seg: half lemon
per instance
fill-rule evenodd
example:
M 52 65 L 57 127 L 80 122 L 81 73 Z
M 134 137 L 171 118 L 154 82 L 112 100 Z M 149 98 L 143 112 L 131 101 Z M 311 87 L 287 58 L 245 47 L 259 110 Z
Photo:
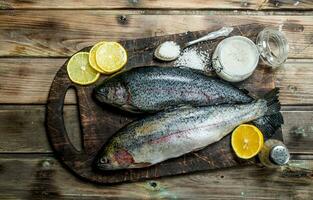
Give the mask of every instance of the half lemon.
M 259 153 L 263 146 L 264 142 L 263 134 L 261 132 L 258 128 L 252 125 L 246 124 L 242 124 L 235 129 L 232 134 L 231 143 L 232 147 L 235 152 L 237 156 L 243 159 L 249 159 L 255 156 Z

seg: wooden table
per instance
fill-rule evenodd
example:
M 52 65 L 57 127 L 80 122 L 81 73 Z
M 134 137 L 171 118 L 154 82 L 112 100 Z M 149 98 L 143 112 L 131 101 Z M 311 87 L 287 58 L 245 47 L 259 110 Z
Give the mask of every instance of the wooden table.
M 29 0 L 25 1 L 11 0 L 0 0 L 0 199 L 97 199 L 102 197 L 119 198 L 133 198 L 242 199 L 248 198 L 259 199 L 313 199 L 313 50 L 313 0 L 243 0 L 239 1 L 231 0 L 172 0 L 168 1 L 154 0 L 53 0 Z M 235 25 L 257 23 L 277 27 L 285 33 L 290 45 L 290 56 L 285 66 L 275 71 L 276 85 L 281 88 L 282 111 L 285 119 L 283 130 L 285 141 L 292 154 L 290 165 L 297 168 L 292 170 L 287 168 L 276 171 L 254 166 L 213 171 L 147 181 L 110 186 L 99 186 L 81 181 L 64 169 L 54 157 L 48 142 L 44 126 L 45 106 L 50 85 L 55 73 L 68 57 L 78 50 L 101 40 L 119 40 L 162 35 L 229 25 Z M 65 117 L 67 129 L 76 148 L 80 149 L 79 130 L 79 123 L 77 119 L 76 101 L 72 90 L 66 96 Z

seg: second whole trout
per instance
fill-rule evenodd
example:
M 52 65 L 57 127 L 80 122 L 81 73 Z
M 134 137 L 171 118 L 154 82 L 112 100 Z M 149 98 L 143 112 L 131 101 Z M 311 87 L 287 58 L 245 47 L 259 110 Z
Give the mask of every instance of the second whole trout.
M 178 157 L 184 154 L 201 149 L 211 144 L 220 140 L 240 124 L 245 123 L 263 116 L 269 117 L 270 121 L 279 125 L 283 122 L 279 115 L 280 105 L 277 99 L 277 90 L 274 90 L 271 95 L 252 103 L 237 105 L 222 105 L 202 107 L 185 107 L 173 110 L 164 111 L 131 123 L 127 125 L 115 134 L 108 142 L 100 152 L 95 161 L 96 167 L 101 170 L 111 170 L 137 168 L 150 166 L 168 159 Z

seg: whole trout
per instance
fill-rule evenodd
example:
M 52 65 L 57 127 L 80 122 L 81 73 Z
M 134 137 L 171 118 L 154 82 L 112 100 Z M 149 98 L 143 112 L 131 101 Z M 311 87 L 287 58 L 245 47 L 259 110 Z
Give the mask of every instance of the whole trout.
M 95 160 L 96 167 L 101 170 L 114 170 L 121 169 L 138 168 L 150 166 L 168 159 L 178 157 L 184 154 L 201 149 L 211 144 L 220 140 L 239 125 L 261 117 L 270 115 L 275 117 L 270 119 L 276 122 L 282 123 L 282 119 L 276 117 L 281 115 L 276 115 L 280 109 L 280 105 L 277 99 L 277 89 L 266 99 L 261 99 L 252 103 L 237 105 L 222 105 L 202 107 L 185 107 L 158 113 L 140 120 L 131 123 L 127 125 L 115 134 L 108 142 Z
M 99 102 L 117 107 L 123 110 L 136 113 L 149 112 L 153 113 L 171 107 L 182 105 L 202 106 L 223 104 L 226 103 L 232 104 L 241 103 L 248 103 L 254 99 L 241 90 L 216 78 L 208 76 L 197 70 L 180 67 L 163 67 L 151 66 L 149 67 L 140 67 L 119 73 L 107 79 L 100 85 L 95 88 L 93 94 L 94 96 Z

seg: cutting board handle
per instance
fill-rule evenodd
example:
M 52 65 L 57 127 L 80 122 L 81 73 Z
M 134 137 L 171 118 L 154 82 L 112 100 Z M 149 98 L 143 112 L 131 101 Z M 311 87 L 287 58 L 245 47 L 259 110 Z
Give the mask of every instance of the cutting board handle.
M 65 96 L 69 88 L 73 87 L 76 89 L 75 87 L 69 79 L 67 75 L 66 68 L 61 68 L 57 73 L 54 80 L 53 79 L 54 84 L 52 84 L 50 92 L 48 97 L 46 117 L 46 125 L 49 138 L 51 144 L 57 154 L 58 157 L 64 161 L 70 160 L 76 155 L 80 154 L 72 144 L 68 137 L 64 122 L 64 118 L 63 111 Z

